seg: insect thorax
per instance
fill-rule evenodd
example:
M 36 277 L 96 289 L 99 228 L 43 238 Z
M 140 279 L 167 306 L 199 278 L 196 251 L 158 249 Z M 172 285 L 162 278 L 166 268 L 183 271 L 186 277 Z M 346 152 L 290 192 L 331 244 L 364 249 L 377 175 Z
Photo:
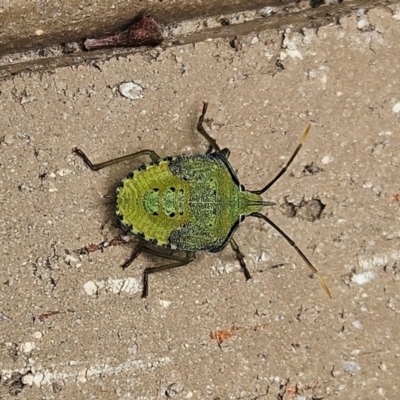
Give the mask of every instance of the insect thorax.
M 128 226 L 133 233 L 154 244 L 171 248 L 190 251 L 204 250 L 213 252 L 220 251 L 228 242 L 238 225 L 241 217 L 260 209 L 260 196 L 241 190 L 238 180 L 228 161 L 219 152 L 205 155 L 180 156 L 162 159 L 157 162 L 141 166 L 123 179 L 117 190 L 117 214 L 124 225 Z

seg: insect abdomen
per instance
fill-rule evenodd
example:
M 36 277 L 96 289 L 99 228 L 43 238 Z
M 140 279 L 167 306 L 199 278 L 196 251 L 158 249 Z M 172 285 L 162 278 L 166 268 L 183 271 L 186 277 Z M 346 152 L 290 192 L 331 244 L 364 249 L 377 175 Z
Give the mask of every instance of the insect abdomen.
M 188 184 L 179 179 L 170 172 L 168 160 L 161 160 L 159 163 L 147 165 L 135 171 L 123 180 L 120 186 L 117 190 L 117 214 L 123 224 L 130 227 L 132 233 L 141 236 L 145 239 L 161 246 L 168 246 L 170 233 L 187 221 L 187 213 L 185 213 L 185 193 L 188 189 Z

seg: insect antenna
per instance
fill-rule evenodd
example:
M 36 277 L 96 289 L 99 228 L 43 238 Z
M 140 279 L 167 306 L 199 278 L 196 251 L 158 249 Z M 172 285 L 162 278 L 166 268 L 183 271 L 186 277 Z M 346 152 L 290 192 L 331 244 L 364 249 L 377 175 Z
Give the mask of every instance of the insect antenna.
M 307 137 L 311 127 L 310 123 L 305 130 L 301 138 L 300 142 L 292 155 L 286 164 L 280 171 L 266 186 L 259 190 L 251 191 L 250 192 L 255 194 L 260 195 L 267 191 L 275 182 L 279 180 L 281 176 L 285 173 L 290 165 L 291 164 L 298 153 L 300 149 L 303 145 Z
M 317 270 L 311 263 L 305 255 L 298 247 L 292 239 L 281 229 L 270 219 L 265 215 L 257 212 L 249 214 L 251 216 L 262 219 L 274 228 L 296 251 L 311 270 L 317 277 L 319 281 L 329 297 L 329 298 L 333 298 L 329 288 L 324 280 L 319 274 Z
M 260 206 L 265 207 L 270 206 L 268 207 L 274 206 L 277 204 L 274 202 L 269 201 L 265 201 L 261 199 L 262 200 L 248 200 L 247 203 L 248 206 Z

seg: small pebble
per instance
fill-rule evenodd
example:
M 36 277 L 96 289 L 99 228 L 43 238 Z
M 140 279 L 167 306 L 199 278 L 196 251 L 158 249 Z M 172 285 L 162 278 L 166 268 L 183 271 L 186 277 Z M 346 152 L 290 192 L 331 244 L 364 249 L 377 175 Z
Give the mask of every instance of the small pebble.
M 351 375 L 354 375 L 361 371 L 361 367 L 360 366 L 357 362 L 351 361 L 344 361 L 343 364 L 343 368 L 345 372 Z
M 373 280 L 374 276 L 374 274 L 370 271 L 366 271 L 368 272 L 365 272 L 353 275 L 351 279 L 352 282 L 361 285 L 369 282 Z
M 29 373 L 27 374 L 21 378 L 21 382 L 25 385 L 33 386 L 32 385 L 34 381 L 34 377 L 33 374 Z
M 132 100 L 137 100 L 143 98 L 143 97 L 142 93 L 143 89 L 142 87 L 132 82 L 124 82 L 119 85 L 119 91 L 121 95 Z
M 254 45 L 260 42 L 259 41 L 259 40 L 257 36 L 253 37 L 253 39 L 251 40 L 251 44 Z
M 399 113 L 400 111 L 400 102 L 398 102 L 393 106 L 392 111 L 395 113 Z
M 162 307 L 167 308 L 171 305 L 171 301 L 164 300 L 160 300 L 159 302 Z
M 36 347 L 34 342 L 24 342 L 20 347 L 20 351 L 26 354 L 31 352 L 31 351 L 35 349 L 35 347 Z
M 95 282 L 91 281 L 87 281 L 89 282 L 85 283 L 84 287 L 85 293 L 89 295 L 93 295 L 97 294 L 98 288 Z
M 322 164 L 326 164 L 324 165 L 331 163 L 333 161 L 333 157 L 329 155 L 326 156 L 322 158 L 324 159 L 321 160 Z
M 357 28 L 362 31 L 365 31 L 369 29 L 370 27 L 370 25 L 368 21 L 364 19 L 361 19 L 357 24 Z

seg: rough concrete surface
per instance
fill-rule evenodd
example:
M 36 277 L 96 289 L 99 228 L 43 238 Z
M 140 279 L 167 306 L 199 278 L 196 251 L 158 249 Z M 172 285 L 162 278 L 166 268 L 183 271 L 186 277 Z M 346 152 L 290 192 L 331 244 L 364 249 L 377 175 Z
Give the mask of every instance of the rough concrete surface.
M 166 49 L 161 48 L 88 66 L 64 68 L 50 73 L 23 75 L 1 82 L 0 95 L 1 268 L 0 273 L 0 398 L 39 399 L 323 399 L 396 399 L 399 391 L 400 345 L 399 321 L 400 209 L 400 66 L 400 10 L 394 6 L 344 17 L 335 25 L 300 31 L 267 31 L 241 38 L 237 52 L 223 39 Z M 235 236 L 254 278 L 247 283 L 230 247 L 218 254 L 200 254 L 190 266 L 150 276 L 149 298 L 140 299 L 142 270 L 163 261 L 142 255 L 124 272 L 119 266 L 129 258 L 135 242 L 84 254 L 79 249 L 118 237 L 121 233 L 114 216 L 113 191 L 122 177 L 146 160 L 116 165 L 98 172 L 91 172 L 71 150 L 78 145 L 96 162 L 144 149 L 154 149 L 161 155 L 203 153 L 208 146 L 194 129 L 204 100 L 209 102 L 210 134 L 231 150 L 230 160 L 245 188 L 261 188 L 280 170 L 295 148 L 306 125 L 312 123 L 311 134 L 287 173 L 263 197 L 278 204 L 267 213 L 301 248 L 327 281 L 334 297 L 330 300 L 296 252 L 268 224 L 253 218 L 246 219 Z M 132 82 L 143 87 L 142 98 L 131 99 L 120 94 L 120 83 Z M 314 198 L 326 205 L 319 219 L 311 223 L 306 207 Z
M 33 1 L 19 0 L 11 0 L 0 2 L 0 55 L 12 51 L 17 51 L 63 43 L 82 40 L 90 36 L 102 35 L 106 31 L 113 32 L 126 26 L 137 14 L 151 15 L 161 24 L 176 24 L 184 20 L 210 16 L 266 7 L 288 5 L 292 0 L 221 0 L 217 1 L 211 0 L 192 1 L 188 0 L 103 0 L 99 1 L 87 0 L 74 1 L 70 0 L 54 0 L 50 2 L 42 0 Z M 373 0 L 363 0 L 366 6 Z M 351 2 L 358 0 L 345 0 Z
M 144 4 L 133 0 L 125 0 L 121 3 L 110 5 L 104 1 L 87 4 L 81 2 L 78 8 L 74 0 L 65 1 L 62 6 L 51 3 L 45 6 L 42 13 L 37 13 L 37 6 L 26 2 L 22 7 L 19 0 L 12 3 L 5 12 L 0 4 L 0 26 L 5 27 L 0 33 L 0 80 L 25 72 L 52 71 L 57 68 L 108 60 L 114 57 L 130 55 L 144 50 L 130 46 L 119 46 L 88 51 L 84 44 L 88 38 L 98 38 L 122 32 L 138 20 L 143 11 Z M 296 29 L 321 27 L 335 22 L 341 17 L 361 8 L 367 10 L 382 4 L 382 0 L 346 0 L 342 2 L 335 0 L 317 0 L 294 2 L 289 1 L 269 0 L 260 5 L 259 0 L 245 1 L 241 0 L 216 2 L 208 0 L 193 8 L 193 2 L 185 0 L 156 3 L 152 0 L 147 1 L 153 5 L 159 7 L 158 12 L 154 9 L 149 13 L 160 27 L 164 39 L 162 45 L 164 49 L 170 46 L 191 44 L 212 39 L 242 37 L 254 32 L 290 27 Z

